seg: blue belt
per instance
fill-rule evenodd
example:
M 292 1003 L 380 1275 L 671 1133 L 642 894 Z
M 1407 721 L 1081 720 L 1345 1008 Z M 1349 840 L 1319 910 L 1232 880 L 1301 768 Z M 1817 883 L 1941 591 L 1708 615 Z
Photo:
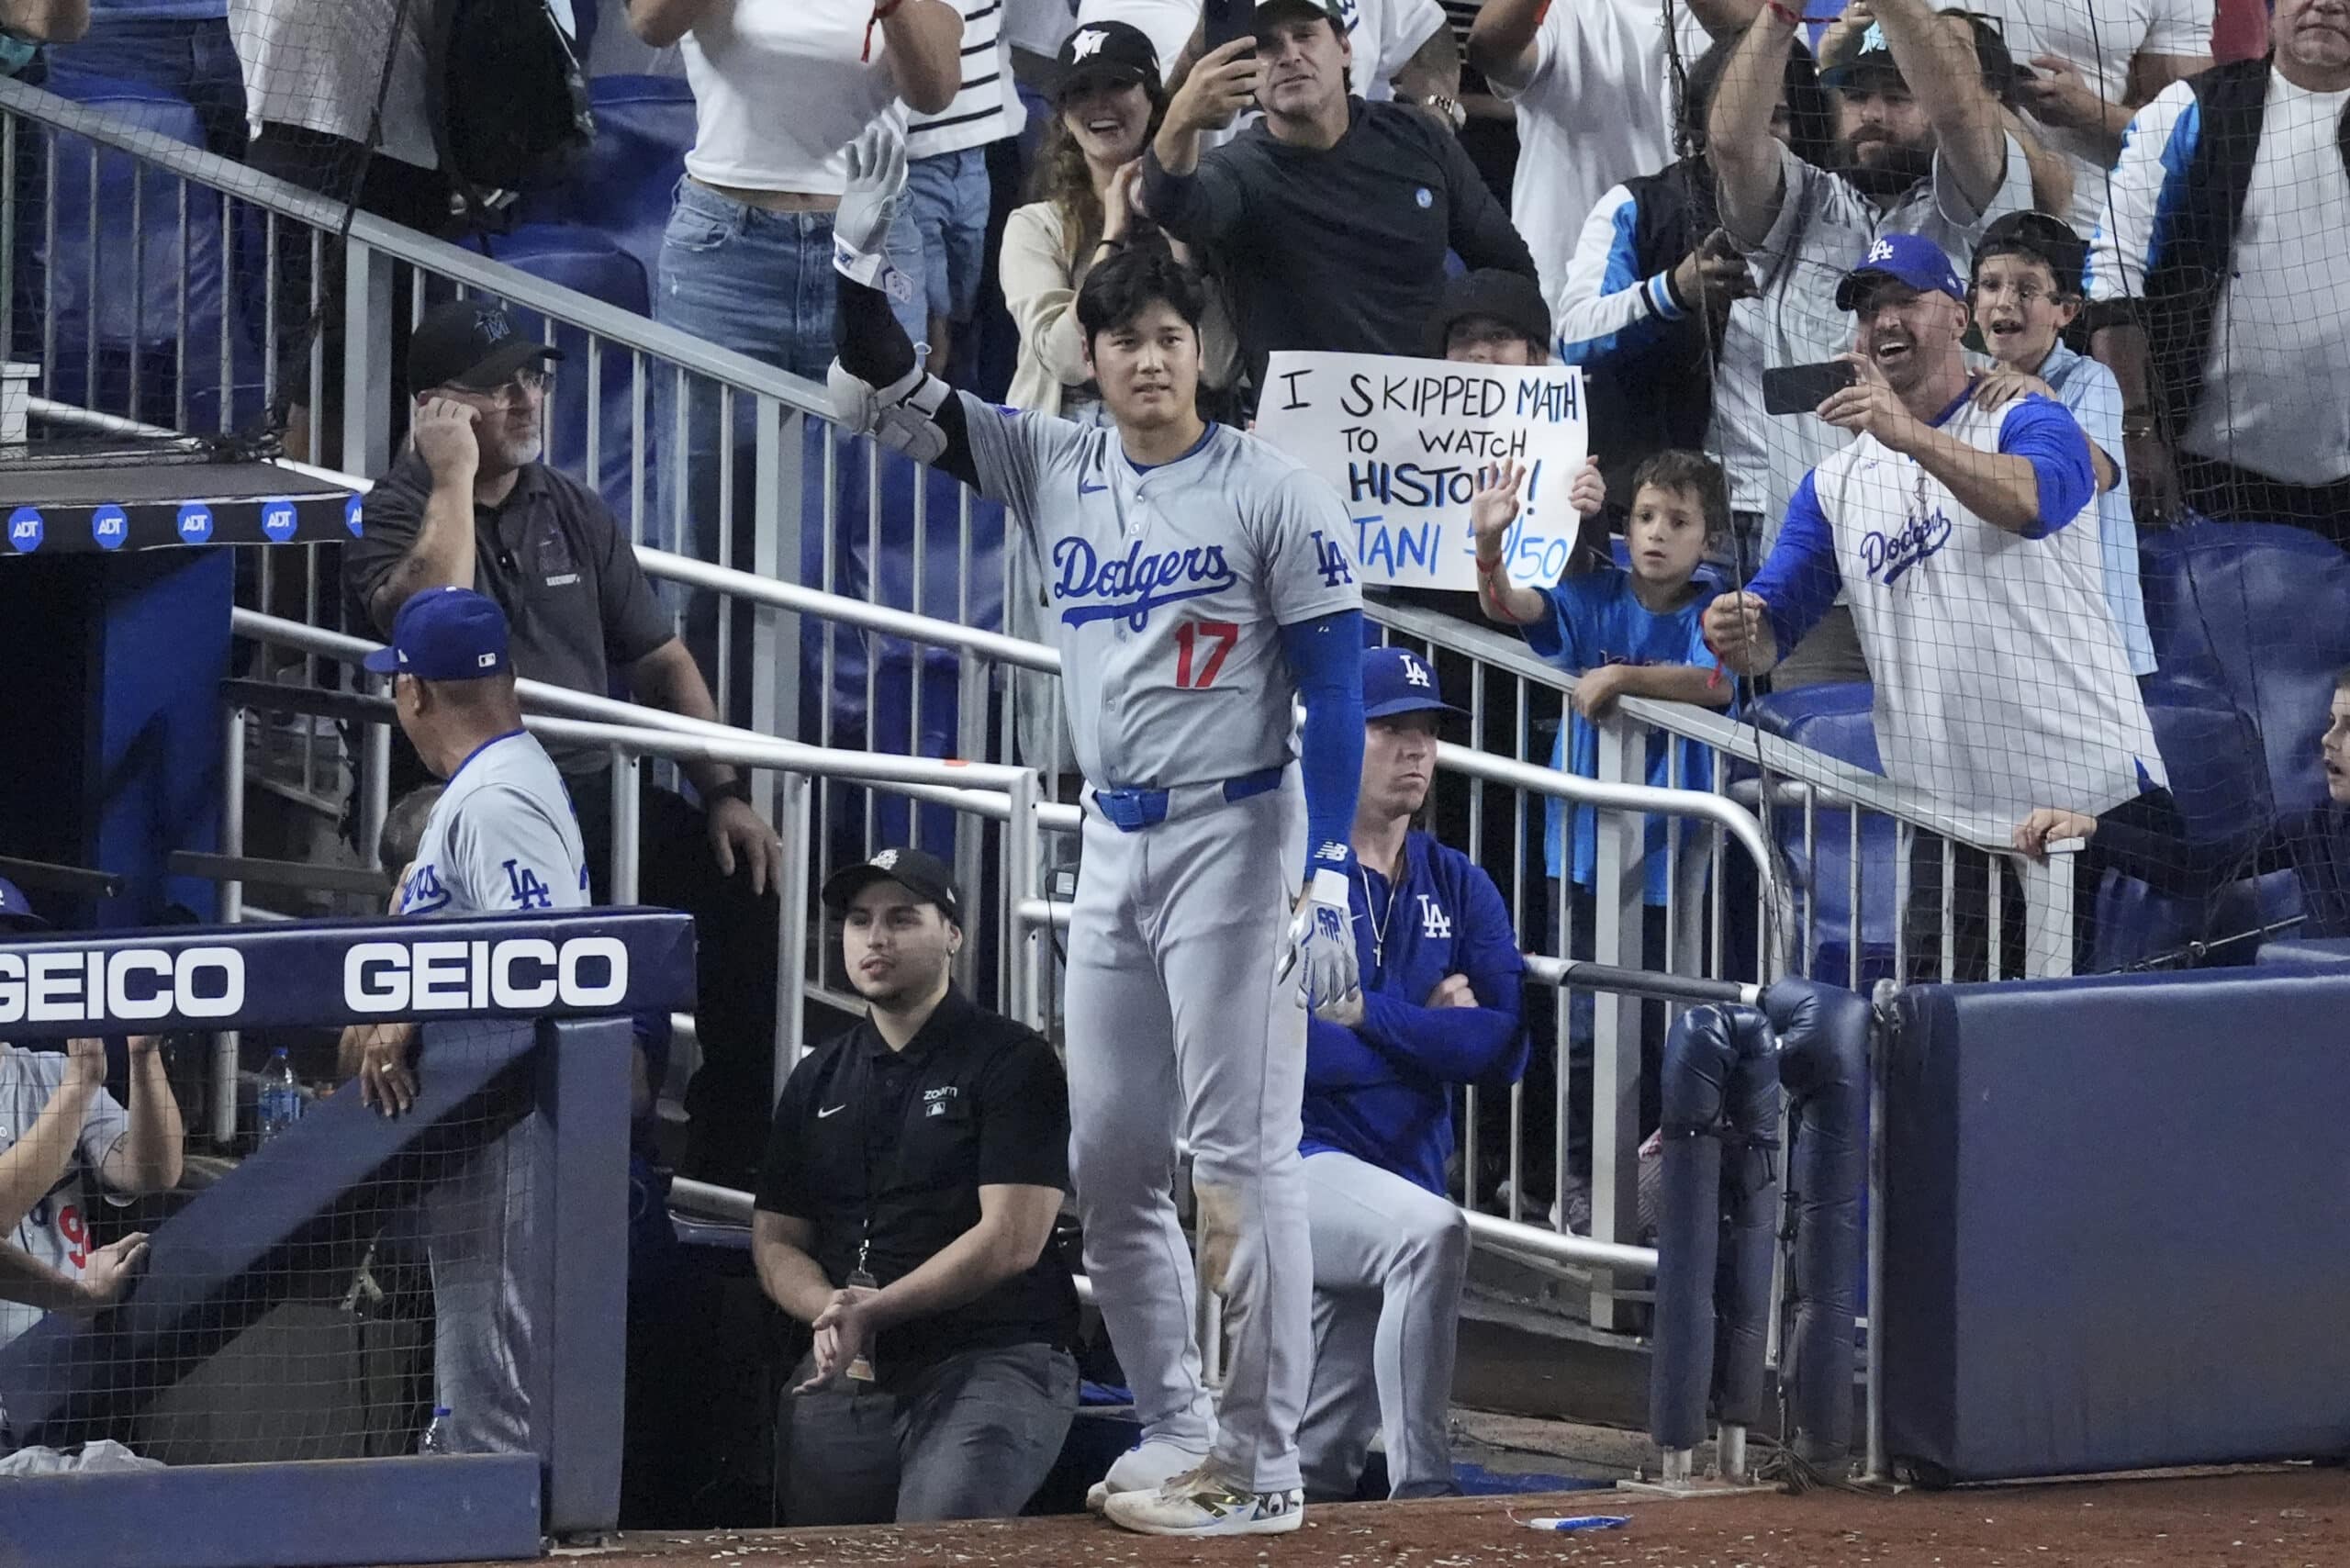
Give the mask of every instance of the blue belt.
M 1165 789 L 1096 789 L 1091 792 L 1091 802 L 1102 817 L 1125 832 L 1136 832 L 1167 820 L 1171 790 Z M 1276 766 L 1226 779 L 1220 788 L 1225 803 L 1236 802 L 1279 788 L 1286 767 Z M 1215 788 L 1212 783 L 1188 789 Z

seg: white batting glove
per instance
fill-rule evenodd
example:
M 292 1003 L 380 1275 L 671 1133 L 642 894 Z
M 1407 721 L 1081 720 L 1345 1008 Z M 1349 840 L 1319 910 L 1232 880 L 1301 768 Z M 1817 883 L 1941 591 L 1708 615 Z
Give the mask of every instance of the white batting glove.
M 901 303 L 912 298 L 913 280 L 891 264 L 885 252 L 894 220 L 906 201 L 907 159 L 904 125 L 900 115 L 892 111 L 873 121 L 846 149 L 848 180 L 834 218 L 834 263 L 836 271 Z
M 1326 868 L 1315 870 L 1304 902 L 1293 917 L 1289 935 L 1289 951 L 1280 974 L 1285 980 L 1293 969 L 1302 970 L 1301 982 L 1308 1008 L 1353 995 L 1360 988 L 1359 960 L 1353 937 L 1348 886 L 1345 872 Z

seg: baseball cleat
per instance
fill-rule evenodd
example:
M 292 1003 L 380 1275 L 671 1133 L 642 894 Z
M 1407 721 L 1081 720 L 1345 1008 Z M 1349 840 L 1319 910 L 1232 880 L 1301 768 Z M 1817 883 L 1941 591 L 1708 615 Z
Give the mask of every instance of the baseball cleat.
M 1156 1491 L 1129 1491 L 1110 1495 L 1103 1509 L 1106 1518 L 1124 1529 L 1150 1535 L 1194 1537 L 1288 1533 L 1301 1529 L 1305 1510 L 1302 1487 L 1263 1492 L 1249 1491 L 1204 1465 L 1175 1477 Z
M 1102 1514 L 1109 1498 L 1121 1493 L 1156 1490 L 1171 1479 L 1200 1465 L 1203 1455 L 1171 1447 L 1164 1442 L 1145 1442 L 1119 1455 L 1103 1478 L 1090 1488 L 1085 1500 L 1089 1513 Z

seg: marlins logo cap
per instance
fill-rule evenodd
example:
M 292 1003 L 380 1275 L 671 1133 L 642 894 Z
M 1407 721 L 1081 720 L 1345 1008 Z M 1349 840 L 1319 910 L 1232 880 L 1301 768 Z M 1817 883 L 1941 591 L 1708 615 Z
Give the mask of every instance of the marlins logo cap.
M 487 300 L 470 299 L 442 305 L 427 313 L 411 335 L 408 364 L 409 390 L 418 395 L 443 386 L 485 393 L 498 391 L 523 366 L 562 360 L 563 354 L 520 331 L 503 308 Z
M 1116 21 L 1095 21 L 1079 27 L 1064 42 L 1058 57 L 1060 74 L 1057 98 L 1064 99 L 1082 90 L 1100 85 L 1120 86 L 1157 81 L 1160 73 L 1155 49 L 1148 36 L 1131 24 Z
M 895 881 L 923 901 L 937 905 L 951 922 L 962 925 L 958 894 L 949 868 L 936 857 L 913 847 L 892 847 L 878 851 L 867 861 L 837 871 L 823 884 L 821 899 L 825 908 L 834 914 L 845 913 L 851 902 L 866 888 L 878 881 Z

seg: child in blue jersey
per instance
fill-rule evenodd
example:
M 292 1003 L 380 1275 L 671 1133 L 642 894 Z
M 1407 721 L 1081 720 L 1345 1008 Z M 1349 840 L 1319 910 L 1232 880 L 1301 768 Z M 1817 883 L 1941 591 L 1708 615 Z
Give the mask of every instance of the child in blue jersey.
M 1729 522 L 1726 482 L 1719 465 L 1697 453 L 1670 448 L 1649 458 L 1636 470 L 1626 536 L 1631 568 L 1608 567 L 1537 590 L 1509 582 L 1501 546 L 1518 512 L 1521 474 L 1515 463 L 1503 465 L 1472 501 L 1479 556 L 1479 600 L 1489 618 L 1518 628 L 1534 653 L 1578 675 L 1552 765 L 1585 777 L 1597 776 L 1599 730 L 1625 695 L 1726 708 L 1733 692 L 1704 640 L 1700 618 L 1715 590 L 1695 579 L 1709 542 L 1726 537 Z M 1564 879 L 1575 889 L 1569 956 L 1589 958 L 1598 844 L 1596 812 L 1576 807 L 1570 825 L 1563 801 L 1547 801 L 1544 857 L 1554 891 L 1549 906 L 1555 923 Z M 1665 951 L 1670 864 L 1664 819 L 1651 818 L 1644 844 L 1644 951 L 1648 964 L 1662 965 Z M 1578 1069 L 1569 1099 L 1571 1164 L 1587 1164 L 1591 1081 L 1585 1071 L 1593 1029 L 1590 995 L 1575 991 L 1571 1033 Z M 1647 745 L 1646 782 L 1703 790 L 1710 786 L 1709 762 L 1702 747 L 1651 733 Z M 1682 842 L 1684 888 L 1695 888 L 1703 866 L 1701 839 L 1690 833 Z M 1644 1008 L 1644 1058 L 1662 1049 L 1662 1008 Z M 1577 1193 L 1561 1194 L 1563 1219 L 1571 1229 L 1587 1228 L 1587 1208 Z M 1652 1070 L 1643 1070 L 1644 1119 L 1652 1120 Z M 1553 924 L 1548 945 L 1555 952 L 1560 933 Z

